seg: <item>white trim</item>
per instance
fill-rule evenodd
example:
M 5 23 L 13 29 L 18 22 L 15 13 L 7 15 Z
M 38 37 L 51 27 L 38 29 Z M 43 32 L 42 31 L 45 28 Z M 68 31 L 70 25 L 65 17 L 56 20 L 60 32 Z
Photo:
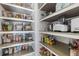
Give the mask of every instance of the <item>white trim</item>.
M 0 31 L 0 34 L 7 33 L 33 33 L 35 31 Z
M 65 37 L 69 38 L 78 39 L 79 39 L 79 34 L 75 33 L 67 33 L 55 32 L 41 32 L 39 33 L 46 34 L 53 35 Z

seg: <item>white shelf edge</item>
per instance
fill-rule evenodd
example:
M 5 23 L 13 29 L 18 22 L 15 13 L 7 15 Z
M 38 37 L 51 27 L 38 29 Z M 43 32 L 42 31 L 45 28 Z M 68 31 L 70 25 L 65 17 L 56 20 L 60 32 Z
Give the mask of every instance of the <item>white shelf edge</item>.
M 79 39 L 79 34 L 77 33 L 67 33 L 55 32 L 41 32 L 39 33 L 46 34 L 58 36 L 67 37 L 68 38 Z
M 44 3 L 39 9 L 40 10 L 48 3 Z
M 12 20 L 15 21 L 24 21 L 31 22 L 35 22 L 33 20 L 23 19 L 16 18 L 6 17 L 0 17 L 0 19 Z
M 16 5 L 8 3 L 3 3 L 1 4 L 8 5 L 9 6 L 18 8 L 26 10 L 33 12 L 34 10 L 27 8 Z
M 30 42 L 19 43 L 15 44 L 9 46 L 3 47 L 0 48 L 1 49 L 7 48 L 15 46 L 26 44 L 30 44 L 34 43 L 34 41 L 30 41 Z
M 40 44 L 52 53 L 56 56 L 60 56 L 54 52 L 41 43 Z
M 49 15 L 39 21 L 43 21 L 49 18 L 57 15 L 65 12 L 74 8 L 79 7 L 79 4 L 74 4 L 70 5 L 70 6 L 59 11 L 55 12 L 51 15 Z
M 33 33 L 35 31 L 0 31 L 0 34 L 4 34 L 5 32 L 5 34 L 10 33 Z
M 27 54 L 21 56 L 32 56 L 32 54 L 36 53 L 34 51 Z

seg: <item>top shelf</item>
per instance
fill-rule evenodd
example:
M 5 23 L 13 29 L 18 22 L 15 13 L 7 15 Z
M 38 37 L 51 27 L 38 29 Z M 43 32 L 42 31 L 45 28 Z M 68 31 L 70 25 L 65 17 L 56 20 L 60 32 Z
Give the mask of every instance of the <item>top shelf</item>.
M 40 10 L 46 11 L 50 11 L 54 12 L 55 11 L 55 7 L 56 3 L 44 3 L 44 5 L 43 3 L 39 9 Z
M 50 21 L 48 22 L 54 21 L 63 16 L 67 17 L 65 18 L 75 17 L 73 16 L 78 16 L 79 14 L 79 4 L 74 4 L 70 5 L 70 6 L 63 9 L 59 11 L 52 13 L 54 14 L 49 15 L 46 17 L 40 20 L 41 21 Z
M 9 11 L 17 12 L 20 13 L 27 14 L 31 14 L 34 10 L 27 8 L 26 8 L 19 6 L 11 4 L 3 3 L 0 4 L 5 8 L 3 9 L 5 9 Z

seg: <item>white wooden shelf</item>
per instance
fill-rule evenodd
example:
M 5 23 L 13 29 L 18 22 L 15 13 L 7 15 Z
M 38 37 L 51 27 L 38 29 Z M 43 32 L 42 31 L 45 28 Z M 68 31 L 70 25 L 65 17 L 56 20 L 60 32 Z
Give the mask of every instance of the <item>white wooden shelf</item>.
M 34 52 L 32 52 L 27 54 L 21 55 L 24 56 L 32 56 L 36 53 Z
M 40 43 L 40 44 L 52 53 L 56 56 L 69 56 L 70 54 L 69 49 L 68 51 L 66 46 L 65 48 L 58 45 L 59 44 L 51 46 L 50 46 L 46 44 L 42 43 Z M 63 46 L 63 45 L 62 44 L 62 46 Z
M 34 20 L 22 19 L 17 18 L 5 17 L 0 17 L 0 19 L 2 19 L 14 21 L 18 21 L 29 22 L 34 22 Z
M 19 6 L 11 4 L 5 3 L 1 3 L 2 6 L 7 10 L 20 13 L 27 14 L 31 14 L 34 10 L 26 8 Z
M 25 51 L 21 51 L 17 53 L 15 53 L 11 55 L 8 56 L 25 56 L 23 55 L 27 56 L 35 52 L 32 50 L 33 51 L 28 51 L 24 50 Z
M 52 53 L 57 56 L 59 56 L 59 55 L 52 51 L 52 50 L 41 43 L 40 42 L 41 45 Z
M 68 33 L 64 32 L 66 33 L 60 32 L 41 32 L 39 33 L 46 34 L 58 36 L 67 37 L 68 38 L 79 39 L 79 33 Z
M 79 14 L 79 4 L 73 4 L 59 11 L 52 13 L 54 14 L 49 15 L 39 21 L 52 21 L 56 20 L 61 17 L 64 16 L 67 18 L 75 16 L 78 16 Z
M 0 45 L 0 49 L 8 48 L 11 47 L 20 45 L 27 44 L 31 44 L 35 42 L 33 41 L 27 41 L 29 42 L 17 43 L 12 43 L 4 44 Z
M 11 33 L 34 33 L 34 31 L 0 31 L 0 34 L 4 34 Z

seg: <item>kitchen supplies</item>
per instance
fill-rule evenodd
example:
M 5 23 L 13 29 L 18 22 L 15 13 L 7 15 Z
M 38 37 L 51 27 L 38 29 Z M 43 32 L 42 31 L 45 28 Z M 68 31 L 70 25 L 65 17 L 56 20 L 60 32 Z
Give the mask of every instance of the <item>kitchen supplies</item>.
M 63 24 L 54 24 L 53 29 L 53 31 L 62 32 L 67 32 L 68 30 L 68 26 Z
M 79 17 L 77 17 L 72 19 L 71 20 L 71 32 L 79 32 Z
M 15 26 L 15 31 L 22 31 L 23 29 L 23 24 L 21 23 L 16 23 Z
M 28 31 L 32 30 L 32 28 L 31 23 L 27 23 L 29 24 L 25 24 L 24 27 L 24 31 Z
M 11 43 L 13 40 L 13 35 L 11 34 L 4 34 L 1 36 L 2 42 L 2 44 Z
M 12 31 L 13 29 L 13 24 L 14 23 L 5 21 L 3 22 L 2 23 L 2 31 Z
M 8 56 L 9 54 L 9 48 L 4 48 L 6 49 L 2 49 L 2 56 Z

